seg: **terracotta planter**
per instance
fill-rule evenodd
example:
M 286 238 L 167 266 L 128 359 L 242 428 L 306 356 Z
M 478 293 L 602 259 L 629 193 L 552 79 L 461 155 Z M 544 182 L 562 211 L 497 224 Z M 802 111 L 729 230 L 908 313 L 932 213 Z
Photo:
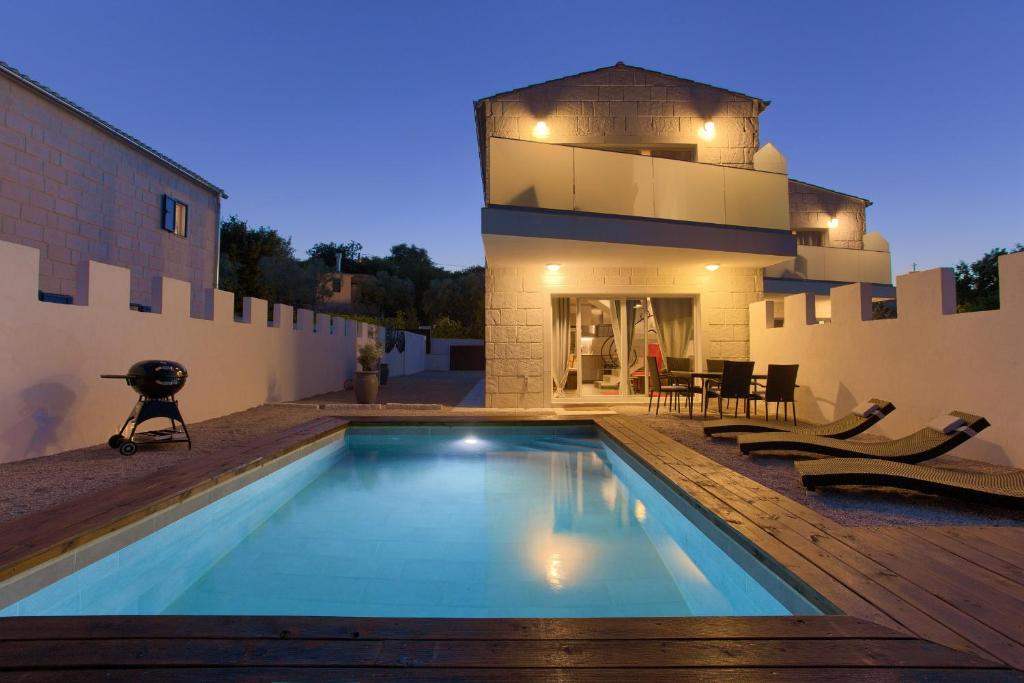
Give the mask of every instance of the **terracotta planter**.
M 378 370 L 368 371 L 358 370 L 355 374 L 354 386 L 356 399 L 359 404 L 374 404 L 378 402 L 379 386 Z

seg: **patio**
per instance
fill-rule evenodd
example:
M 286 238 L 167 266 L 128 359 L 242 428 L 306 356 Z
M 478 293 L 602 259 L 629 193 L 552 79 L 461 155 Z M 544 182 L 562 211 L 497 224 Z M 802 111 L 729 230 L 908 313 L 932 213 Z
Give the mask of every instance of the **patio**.
M 647 417 L 646 408 L 615 406 L 616 415 L 555 415 L 555 411 L 365 410 L 346 418 L 344 405 L 323 409 L 309 405 L 266 406 L 195 425 L 198 458 L 179 450 L 146 451 L 129 460 L 102 446 L 46 459 L 48 469 L 32 461 L 0 466 L 5 486 L 0 554 L 3 576 L 87 541 L 132 518 L 202 493 L 209 486 L 278 458 L 298 444 L 309 443 L 352 422 L 591 420 L 789 571 L 835 603 L 846 616 L 773 620 L 744 619 L 568 620 L 506 620 L 482 622 L 276 618 L 225 619 L 180 617 L 171 619 L 78 618 L 16 621 L 0 641 L 2 666 L 34 669 L 44 658 L 52 668 L 26 680 L 60 677 L 60 669 L 74 666 L 128 678 L 142 665 L 155 675 L 203 675 L 207 667 L 233 662 L 232 675 L 317 676 L 331 678 L 373 665 L 375 680 L 408 679 L 408 665 L 435 680 L 468 673 L 485 680 L 507 676 L 511 667 L 525 675 L 554 677 L 580 666 L 599 680 L 621 678 L 631 667 L 645 667 L 644 676 L 656 680 L 688 672 L 762 676 L 769 672 L 820 676 L 836 667 L 855 678 L 875 667 L 992 679 L 1011 672 L 974 667 L 1024 666 L 1024 639 L 1015 616 L 1024 604 L 1024 558 L 1020 515 L 977 507 L 967 508 L 912 494 L 892 503 L 887 495 L 799 494 L 789 459 L 745 460 L 734 447 L 703 440 L 697 424 L 670 416 Z M 11 491 L 24 490 L 28 471 L 34 478 L 35 501 L 11 496 Z M 90 472 L 89 493 L 79 485 Z M 915 638 L 954 648 L 958 654 Z

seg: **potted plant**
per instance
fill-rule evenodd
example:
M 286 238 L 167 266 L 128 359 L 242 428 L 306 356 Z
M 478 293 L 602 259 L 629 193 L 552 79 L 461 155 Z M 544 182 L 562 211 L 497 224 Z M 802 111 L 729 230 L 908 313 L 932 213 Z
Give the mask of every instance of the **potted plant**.
M 357 402 L 361 404 L 370 404 L 378 402 L 379 380 L 377 365 L 382 355 L 382 349 L 379 342 L 372 340 L 359 347 L 357 357 L 358 362 L 362 369 L 356 371 L 354 385 Z

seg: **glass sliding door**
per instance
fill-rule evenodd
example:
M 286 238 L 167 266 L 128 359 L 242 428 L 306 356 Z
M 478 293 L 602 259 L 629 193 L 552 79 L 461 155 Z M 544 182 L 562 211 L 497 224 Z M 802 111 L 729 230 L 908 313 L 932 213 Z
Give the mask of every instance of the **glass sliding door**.
M 660 372 L 668 372 L 670 362 L 674 369 L 692 369 L 694 357 L 694 307 L 692 297 L 616 297 L 589 296 L 585 297 L 553 297 L 552 302 L 552 389 L 554 398 L 601 402 L 647 395 L 650 381 L 647 375 L 647 358 L 653 358 Z

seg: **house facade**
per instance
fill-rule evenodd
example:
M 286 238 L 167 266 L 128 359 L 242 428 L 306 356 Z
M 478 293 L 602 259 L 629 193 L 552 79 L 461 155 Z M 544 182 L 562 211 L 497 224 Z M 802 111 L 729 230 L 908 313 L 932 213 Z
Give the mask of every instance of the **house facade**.
M 216 287 L 220 204 L 225 192 L 202 177 L 0 61 L 0 239 L 36 248 L 40 253 L 40 298 L 47 301 L 79 304 L 78 283 L 84 263 L 92 260 L 131 269 L 131 305 L 142 310 L 150 309 L 154 277 L 167 276 L 192 283 L 193 311 L 205 315 L 205 291 Z
M 821 317 L 828 318 L 830 285 L 857 281 L 872 282 L 880 298 L 892 295 L 888 248 L 881 236 L 866 231 L 867 200 L 789 178 L 786 159 L 772 144 L 761 145 L 759 117 L 770 102 L 752 96 L 620 63 L 612 66 L 506 92 L 476 101 L 475 110 L 484 194 L 481 228 L 486 258 L 486 400 L 488 407 L 529 408 L 574 401 L 618 401 L 644 396 L 648 389 L 647 363 L 700 369 L 708 359 L 743 359 L 749 356 L 748 305 L 753 302 L 801 291 L 818 294 Z

